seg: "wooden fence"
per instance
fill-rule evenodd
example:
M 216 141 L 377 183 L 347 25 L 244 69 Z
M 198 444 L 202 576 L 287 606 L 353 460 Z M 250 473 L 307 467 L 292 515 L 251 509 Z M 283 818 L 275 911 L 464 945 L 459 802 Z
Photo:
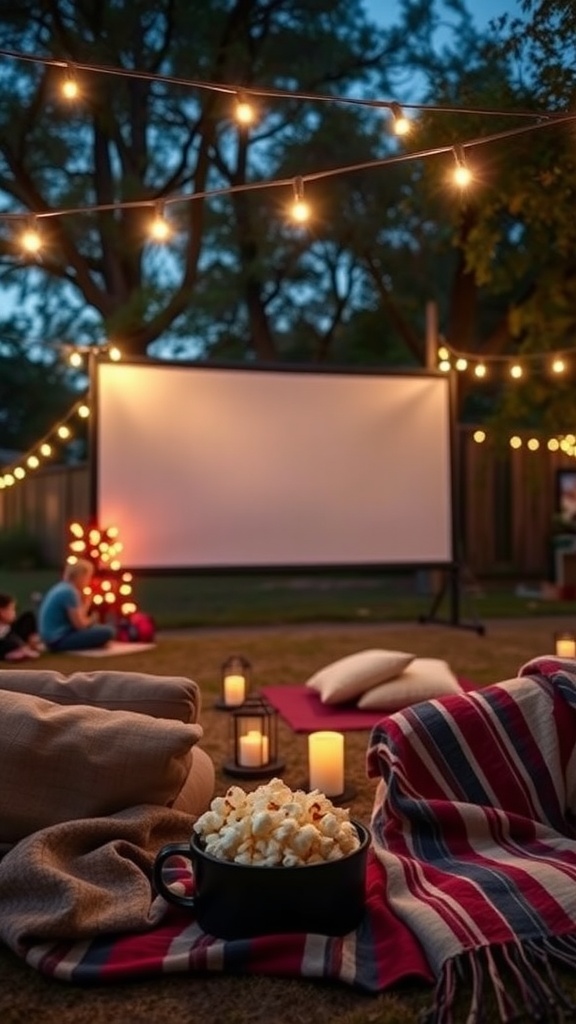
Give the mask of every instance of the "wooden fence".
M 473 441 L 471 429 L 460 430 L 458 486 L 462 547 L 458 557 L 475 577 L 506 575 L 522 579 L 550 579 L 552 575 L 552 548 L 551 529 L 555 507 L 556 471 L 561 468 L 576 469 L 576 462 L 562 453 L 552 453 L 543 447 L 533 453 L 524 446 L 519 450 L 500 451 Z M 39 541 L 46 562 L 53 566 L 61 565 L 65 557 L 68 537 L 68 524 L 75 519 L 85 523 L 90 515 L 89 474 L 86 465 L 43 468 L 29 475 L 17 485 L 0 491 L 0 531 L 22 526 Z

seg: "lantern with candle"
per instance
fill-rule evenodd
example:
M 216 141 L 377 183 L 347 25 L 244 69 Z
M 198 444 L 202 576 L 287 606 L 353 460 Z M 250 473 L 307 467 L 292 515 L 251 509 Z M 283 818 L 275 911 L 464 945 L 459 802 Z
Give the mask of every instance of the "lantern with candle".
M 565 631 L 567 632 L 556 633 L 554 637 L 555 647 L 555 653 L 557 657 L 561 657 L 573 659 L 576 658 L 576 633 Z
M 223 767 L 224 772 L 232 776 L 245 777 L 264 777 L 278 774 L 284 769 L 284 763 L 278 759 L 277 712 L 260 695 L 252 695 L 240 706 L 231 710 L 231 735 L 232 757 Z
M 230 710 L 243 704 L 249 695 L 251 666 L 249 661 L 241 655 L 232 655 L 223 663 L 221 671 L 221 693 L 219 698 L 215 703 L 215 707 L 222 710 Z

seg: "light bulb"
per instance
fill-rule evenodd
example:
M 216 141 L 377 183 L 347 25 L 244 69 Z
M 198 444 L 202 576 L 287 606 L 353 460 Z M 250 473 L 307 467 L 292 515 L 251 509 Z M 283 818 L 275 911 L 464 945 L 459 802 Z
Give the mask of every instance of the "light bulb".
M 18 466 L 13 470 L 13 474 L 15 478 L 19 480 L 23 479 L 26 475 L 26 472 L 23 467 Z
M 510 376 L 515 379 L 520 379 L 523 375 L 523 371 L 522 367 L 518 364 L 513 364 L 510 368 Z
M 27 464 L 29 468 L 34 469 L 39 467 L 40 461 L 36 455 L 32 455 L 27 458 Z
M 65 98 L 71 100 L 77 98 L 79 91 L 77 83 L 72 79 L 66 79 L 62 85 L 62 93 Z
M 551 368 L 554 373 L 560 374 L 564 372 L 566 368 L 566 365 L 563 359 L 559 358 L 555 358 L 552 364 Z
M 78 407 L 78 415 L 82 418 L 88 418 L 90 414 L 90 410 L 88 406 L 83 404 Z
M 464 165 L 459 165 L 454 169 L 453 176 L 454 183 L 459 187 L 463 188 L 469 185 L 472 180 L 472 174 L 469 168 Z
M 482 443 L 486 440 L 486 435 L 484 431 L 479 429 L 474 432 L 473 438 L 476 443 Z
M 38 252 L 42 246 L 42 240 L 39 231 L 36 229 L 35 221 L 30 223 L 29 223 L 20 236 L 20 243 L 22 247 L 27 253 L 34 254 Z
M 165 242 L 171 236 L 171 228 L 169 223 L 165 218 L 162 206 L 158 204 L 153 218 L 150 223 L 149 228 L 150 237 L 157 242 Z
M 465 370 L 468 366 L 468 362 L 465 358 L 461 357 L 456 360 L 455 366 L 457 370 L 461 372 Z
M 393 116 L 393 132 L 398 136 L 404 136 L 410 133 L 412 126 L 411 122 L 403 113 L 402 109 L 398 103 L 392 103 L 390 108 Z
M 310 208 L 304 199 L 304 186 L 302 177 L 297 177 L 294 181 L 293 185 L 294 197 L 291 212 L 292 219 L 299 223 L 304 223 L 310 218 Z
M 82 367 L 83 359 L 81 353 L 77 351 L 72 351 L 69 356 L 69 363 L 72 367 L 77 368 Z
M 111 346 L 108 352 L 109 357 L 111 361 L 121 361 L 121 353 L 120 349 L 116 346 Z
M 479 378 L 484 378 L 487 373 L 487 369 L 484 363 L 480 363 L 475 366 L 474 371 L 475 375 Z
M 246 126 L 252 124 L 255 119 L 255 110 L 253 106 L 244 95 L 240 94 L 237 98 L 235 113 L 235 117 L 239 124 Z
M 69 428 L 65 425 L 61 425 L 57 431 L 58 436 L 63 440 L 67 439 L 71 436 L 71 432 Z

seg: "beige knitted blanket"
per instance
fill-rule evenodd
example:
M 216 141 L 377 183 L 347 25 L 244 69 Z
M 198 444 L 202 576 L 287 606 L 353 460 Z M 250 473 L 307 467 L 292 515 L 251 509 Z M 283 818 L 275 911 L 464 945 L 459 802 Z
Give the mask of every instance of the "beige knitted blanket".
M 151 869 L 156 852 L 166 843 L 186 841 L 192 832 L 193 817 L 164 807 L 140 805 L 106 817 L 68 821 L 39 831 L 25 838 L 6 853 L 0 861 L 0 938 L 18 954 L 30 943 L 62 939 L 83 939 L 102 934 L 146 930 L 154 927 L 165 911 L 165 901 L 155 897 L 151 884 Z

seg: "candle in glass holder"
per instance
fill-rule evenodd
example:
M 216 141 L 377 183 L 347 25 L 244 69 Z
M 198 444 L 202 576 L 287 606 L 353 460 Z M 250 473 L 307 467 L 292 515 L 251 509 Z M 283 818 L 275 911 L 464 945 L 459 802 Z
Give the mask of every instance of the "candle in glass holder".
M 556 635 L 555 640 L 555 652 L 558 657 L 576 658 L 576 637 L 572 634 L 566 633 Z
M 321 731 L 310 734 L 308 739 L 309 785 L 311 790 L 318 789 L 328 797 L 338 796 L 344 792 L 344 737 L 341 733 L 329 731 Z
M 246 688 L 244 675 L 236 674 L 225 675 L 223 682 L 224 694 L 224 701 L 227 706 L 234 706 L 241 705 L 245 699 L 245 692 Z
M 269 759 L 268 737 L 264 735 L 258 730 L 251 730 L 239 738 L 238 763 L 243 767 L 260 767 L 266 765 Z

